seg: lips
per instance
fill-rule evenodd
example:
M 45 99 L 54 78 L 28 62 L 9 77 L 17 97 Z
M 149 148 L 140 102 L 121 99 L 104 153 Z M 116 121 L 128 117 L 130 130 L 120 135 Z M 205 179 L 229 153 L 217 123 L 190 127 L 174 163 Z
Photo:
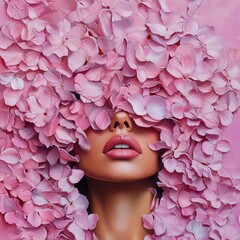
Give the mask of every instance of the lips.
M 137 141 L 132 137 L 128 135 L 114 135 L 113 137 L 108 140 L 103 149 L 103 153 L 107 155 L 109 158 L 116 159 L 131 159 L 137 156 L 142 153 L 141 149 Z

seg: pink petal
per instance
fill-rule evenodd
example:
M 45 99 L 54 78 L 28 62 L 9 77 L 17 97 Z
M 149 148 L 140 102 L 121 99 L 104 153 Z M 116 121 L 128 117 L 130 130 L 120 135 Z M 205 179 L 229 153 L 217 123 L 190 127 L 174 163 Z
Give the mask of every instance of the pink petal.
M 111 17 L 112 17 L 110 12 L 106 10 L 103 10 L 99 18 L 101 30 L 103 35 L 109 37 L 113 36 L 112 35 L 112 33 L 113 29 L 112 31 Z
M 60 164 L 56 164 L 56 165 L 51 166 L 49 173 L 51 177 L 52 178 L 56 180 L 58 180 L 62 178 L 63 176 L 64 170 L 64 166 Z
M 58 127 L 56 131 L 55 136 L 58 142 L 63 143 L 74 143 L 75 141 L 75 140 L 69 133 L 69 129 L 59 126 Z
M 39 212 L 40 217 L 42 221 L 42 224 L 48 224 L 54 221 L 55 220 L 54 211 L 50 209 L 43 209 L 43 210 Z
M 40 226 L 42 222 L 41 219 L 41 218 L 37 212 L 35 211 L 31 213 L 27 216 L 27 221 L 34 227 L 36 228 Z
M 169 73 L 176 78 L 181 78 L 183 74 L 182 67 L 179 62 L 176 58 L 171 58 L 173 59 L 170 59 L 166 68 Z
M 207 227 L 203 227 L 201 223 L 194 220 L 192 222 L 191 220 L 187 226 L 187 230 L 192 233 L 193 233 L 194 237 L 194 239 L 208 239 L 209 235 L 209 233 Z
M 149 27 L 151 32 L 155 34 L 157 34 L 161 36 L 164 36 L 165 35 L 167 30 L 165 26 L 161 24 L 157 23 L 153 24 L 150 23 L 146 25 Z
M 232 112 L 236 111 L 238 108 L 240 104 L 239 97 L 238 98 L 237 93 L 232 91 L 233 92 L 229 92 L 229 110 Z
M 96 225 L 99 218 L 96 214 L 91 214 L 88 216 L 89 226 L 89 230 L 92 230 L 96 228 Z
M 153 150 L 153 151 L 157 151 L 164 148 L 168 148 L 168 147 L 164 141 L 159 141 L 157 142 L 152 144 L 148 144 L 149 148 Z
M 175 118 L 182 119 L 184 116 L 184 114 L 187 109 L 187 104 L 183 102 L 176 102 L 178 103 L 174 103 L 172 106 L 172 113 Z
M 164 119 L 167 114 L 167 109 L 165 100 L 162 97 L 158 96 L 150 96 L 152 97 L 148 97 L 146 101 L 146 105 L 147 113 L 150 114 L 148 115 L 154 119 L 159 120 L 160 120 Z
M 33 229 L 31 230 L 32 238 L 32 240 L 45 240 L 47 237 L 47 230 L 43 227 L 39 227 L 41 228 Z
M 67 179 L 68 178 L 61 178 L 58 182 L 58 187 L 62 190 L 60 191 L 66 192 L 70 192 L 73 188 L 74 187 L 73 184 L 70 183 Z
M 195 80 L 197 80 L 203 82 L 211 78 L 213 74 L 213 70 L 208 63 L 204 62 L 199 62 L 201 63 L 197 63 L 195 68 L 192 74 L 191 73 L 191 77 Z
M 19 90 L 6 89 L 3 94 L 4 98 L 5 104 L 9 106 L 13 106 L 17 104 L 18 100 L 19 101 L 22 94 L 22 92 L 23 91 Z
M 23 191 L 19 193 L 18 196 L 22 201 L 26 202 L 31 200 L 32 198 L 32 193 L 29 191 Z
M 79 160 L 77 159 L 70 154 L 65 150 L 61 148 L 59 148 L 60 159 L 61 163 L 65 163 L 73 161 L 71 162 L 76 162 Z M 57 154 L 56 156 L 58 156 Z
M 148 78 L 147 74 L 144 69 L 138 69 L 137 72 L 137 77 L 141 83 L 145 82 L 147 79 Z
M 191 55 L 186 55 L 182 56 L 182 57 L 181 61 L 183 69 L 183 73 L 184 75 L 188 75 L 191 74 L 195 66 L 194 57 Z
M 143 222 L 143 226 L 147 229 L 152 229 L 153 227 L 153 215 L 151 214 L 145 214 L 144 216 L 143 214 L 142 220 Z
M 223 39 L 221 37 L 217 36 L 210 36 L 212 37 L 208 37 L 204 42 L 206 44 L 207 52 L 211 57 L 217 58 L 219 56 L 220 52 L 223 47 Z
M 101 81 L 103 79 L 105 72 L 105 70 L 104 69 L 99 67 L 99 68 L 90 69 L 87 73 L 86 75 L 87 79 L 89 79 L 91 81 Z
M 215 146 L 212 142 L 206 141 L 202 143 L 202 148 L 204 152 L 205 153 L 211 156 L 211 154 L 212 156 L 215 150 Z
M 128 100 L 132 106 L 134 111 L 136 114 L 141 116 L 146 114 L 147 112 L 144 106 L 145 106 L 145 104 L 143 98 L 140 94 L 133 94 L 135 95 L 131 95 L 128 99 Z
M 72 172 L 69 178 L 68 179 L 70 183 L 75 184 L 79 182 L 82 178 L 84 176 L 84 172 L 79 169 L 72 169 Z
M 21 78 L 15 77 L 13 77 L 11 81 L 11 85 L 12 89 L 16 90 L 21 89 L 25 88 L 24 87 L 24 82 Z
M 188 81 L 184 81 L 183 79 L 176 79 L 174 82 L 175 87 L 185 96 L 192 90 L 192 88 Z
M 83 51 L 79 50 L 80 51 L 76 51 L 70 54 L 72 55 L 69 55 L 68 60 L 68 65 L 70 69 L 74 72 L 75 71 L 79 68 L 83 66 L 86 60 L 86 55 Z
M 231 123 L 233 118 L 233 114 L 229 111 L 225 110 L 227 111 L 223 111 L 219 113 L 219 115 L 220 121 L 223 126 L 227 126 Z
M 181 191 L 179 194 L 178 198 L 178 202 L 181 207 L 184 208 L 189 206 L 193 203 L 191 201 L 191 196 L 189 192 L 185 191 Z
M 229 142 L 225 140 L 222 140 L 218 142 L 216 148 L 218 151 L 223 152 L 224 152 L 224 153 L 229 151 L 230 150 L 230 146 Z
M 35 203 L 37 205 L 41 206 L 47 204 L 48 204 L 48 202 L 45 198 L 45 197 L 42 196 L 38 193 L 33 193 L 32 196 L 33 203 Z
M 111 120 L 107 112 L 103 109 L 101 109 L 97 114 L 95 120 L 96 125 L 99 129 L 103 130 L 107 128 L 110 124 Z
M 0 153 L 0 160 L 1 160 L 7 163 L 12 164 L 16 164 L 19 160 L 20 162 L 20 157 L 18 152 L 14 149 L 12 148 L 8 148 L 4 150 Z
M 194 107 L 203 107 L 204 103 L 204 97 L 202 93 L 201 95 L 201 93 L 194 90 L 191 90 L 186 96 L 186 97 L 191 105 Z
M 69 232 L 71 232 L 75 238 L 77 240 L 81 240 L 85 239 L 85 234 L 81 227 L 77 224 L 74 222 L 72 222 L 68 227 Z
M 155 234 L 160 235 L 161 235 L 166 232 L 166 228 L 163 221 L 162 220 L 159 216 L 155 216 L 154 226 Z

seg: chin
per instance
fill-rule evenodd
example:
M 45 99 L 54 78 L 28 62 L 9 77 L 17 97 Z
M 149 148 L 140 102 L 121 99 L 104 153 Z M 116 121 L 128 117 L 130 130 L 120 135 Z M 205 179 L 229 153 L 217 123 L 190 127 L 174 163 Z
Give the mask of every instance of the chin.
M 127 182 L 140 181 L 154 176 L 158 171 L 156 171 L 149 173 L 145 173 L 145 174 L 137 172 L 127 172 L 111 171 L 111 173 L 105 174 L 89 174 L 85 173 L 86 176 L 93 179 L 102 181 L 111 182 Z

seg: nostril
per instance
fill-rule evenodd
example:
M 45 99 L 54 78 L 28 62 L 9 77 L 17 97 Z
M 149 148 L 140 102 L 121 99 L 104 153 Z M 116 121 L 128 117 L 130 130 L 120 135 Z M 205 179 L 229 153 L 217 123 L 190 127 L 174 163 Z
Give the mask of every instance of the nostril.
M 126 128 L 129 128 L 130 127 L 128 122 L 126 121 L 124 121 L 124 126 L 125 124 Z
M 119 122 L 117 120 L 114 124 L 114 129 L 118 127 L 119 126 Z

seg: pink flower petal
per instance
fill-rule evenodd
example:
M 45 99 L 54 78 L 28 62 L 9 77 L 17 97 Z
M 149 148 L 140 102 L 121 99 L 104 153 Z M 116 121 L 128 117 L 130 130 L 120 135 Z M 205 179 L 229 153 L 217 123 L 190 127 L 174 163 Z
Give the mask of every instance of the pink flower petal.
M 229 111 L 223 111 L 219 113 L 219 117 L 221 122 L 223 126 L 227 126 L 231 123 L 233 118 L 233 114 Z
M 107 112 L 103 109 L 101 109 L 97 114 L 95 120 L 96 125 L 99 129 L 103 130 L 107 128 L 110 124 L 111 120 Z
M 81 227 L 77 224 L 74 222 L 72 222 L 68 227 L 69 232 L 71 232 L 75 238 L 77 240 L 81 240 L 85 239 L 85 234 Z
M 145 105 L 143 97 L 139 94 L 134 94 L 136 95 L 131 95 L 128 99 L 128 100 L 132 106 L 135 113 L 139 115 L 144 115 L 148 112 L 147 111 L 144 107 Z
M 211 154 L 212 156 L 215 150 L 215 148 L 214 144 L 208 141 L 206 141 L 202 143 L 202 148 L 204 152 L 205 153 L 211 156 Z
M 184 208 L 190 206 L 192 204 L 191 201 L 191 196 L 189 192 L 185 191 L 181 191 L 179 194 L 178 198 L 178 202 L 181 207 Z
M 19 101 L 22 94 L 22 91 L 20 90 L 16 90 L 6 89 L 3 94 L 4 98 L 5 104 L 9 106 L 13 106 L 17 104 L 18 100 Z
M 41 224 L 41 218 L 37 212 L 35 211 L 31 213 L 27 216 L 27 221 L 34 227 L 36 228 L 40 226 Z
M 75 184 L 79 182 L 82 178 L 84 176 L 84 172 L 79 169 L 72 169 L 72 172 L 69 178 L 68 177 L 69 182 Z
M 75 71 L 79 68 L 83 66 L 86 60 L 86 55 L 83 51 L 79 50 L 80 51 L 76 51 L 71 54 L 68 59 L 68 65 L 70 69 L 74 72 Z
M 8 148 L 4 150 L 0 153 L 0 160 L 1 160 L 7 163 L 12 164 L 16 164 L 20 159 L 19 153 L 14 149 L 12 148 Z
M 164 119 L 167 114 L 167 109 L 165 100 L 162 97 L 158 96 L 152 96 L 146 99 L 146 108 L 148 115 L 154 119 L 159 120 L 160 120 Z
M 228 152 L 230 149 L 231 148 L 229 142 L 225 140 L 222 140 L 218 142 L 216 148 L 218 151 L 223 152 Z
M 208 63 L 204 62 L 199 62 L 201 63 L 196 64 L 196 66 L 192 74 L 191 73 L 191 77 L 195 80 L 197 80 L 203 82 L 211 78 L 213 74 L 213 70 Z

